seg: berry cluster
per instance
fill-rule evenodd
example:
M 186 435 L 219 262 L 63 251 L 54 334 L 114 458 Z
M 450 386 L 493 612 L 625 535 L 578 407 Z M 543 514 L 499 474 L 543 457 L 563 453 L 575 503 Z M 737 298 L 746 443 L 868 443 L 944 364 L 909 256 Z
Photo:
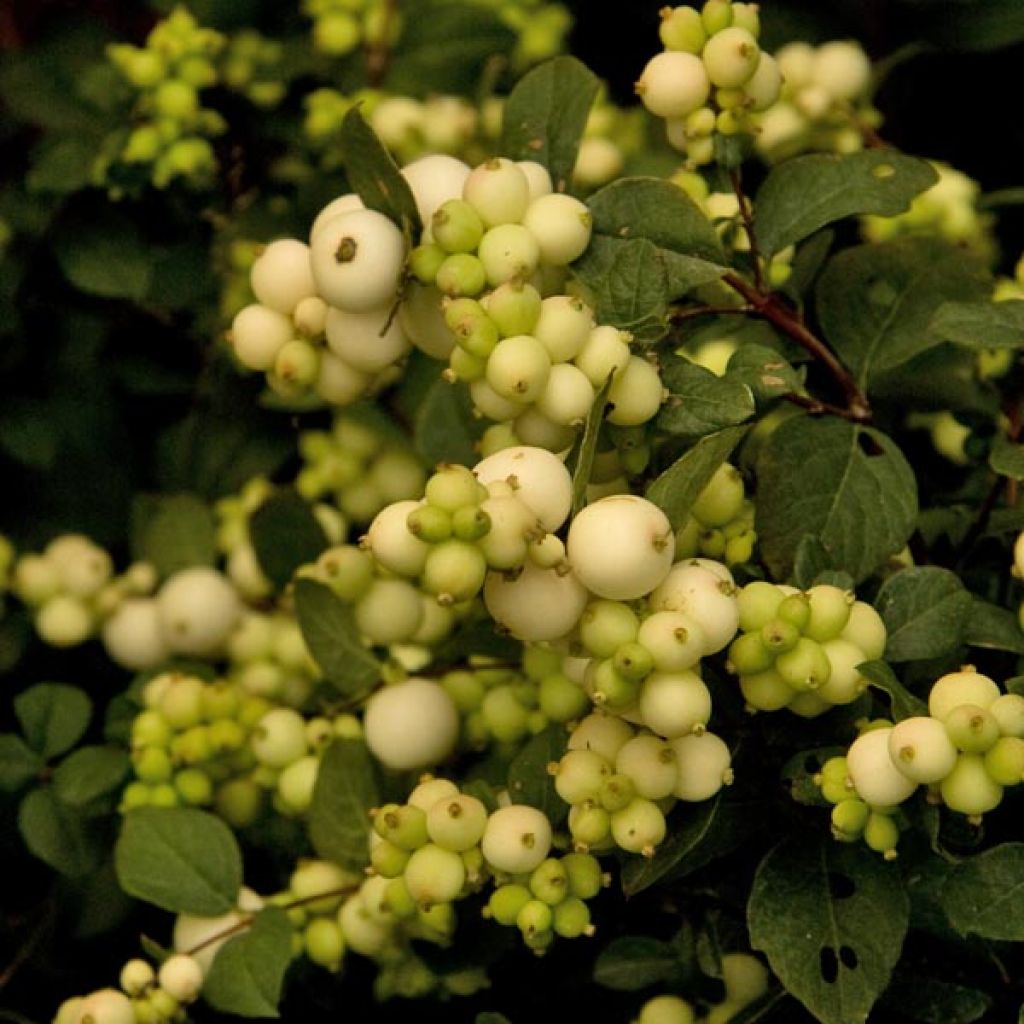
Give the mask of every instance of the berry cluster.
M 267 612 L 247 609 L 227 641 L 225 656 L 229 666 L 228 677 L 244 692 L 281 702 L 294 707 L 302 706 L 311 693 L 319 675 L 294 616 L 281 611 Z
M 380 0 L 303 0 L 302 11 L 313 20 L 312 41 L 314 50 L 330 57 L 342 57 L 351 53 L 362 44 L 372 45 L 385 41 L 393 43 L 401 31 L 400 16 L 393 6 Z
M 649 60 L 635 88 L 645 107 L 653 114 L 666 119 L 670 145 L 685 153 L 691 167 L 706 164 L 713 160 L 715 135 L 731 136 L 756 131 L 756 114 L 770 108 L 779 97 L 783 77 L 774 58 L 762 51 L 758 43 L 760 25 L 757 4 L 719 0 L 706 0 L 700 12 L 690 7 L 664 8 L 659 33 L 666 50 Z
M 100 181 L 117 186 L 132 167 L 145 167 L 154 186 L 162 189 L 178 178 L 194 187 L 208 187 L 217 169 L 217 160 L 208 138 L 222 134 L 228 125 L 220 114 L 201 105 L 200 91 L 217 83 L 219 76 L 215 61 L 225 45 L 225 37 L 214 30 L 201 27 L 185 7 L 177 7 L 151 30 L 143 48 L 124 44 L 110 44 L 108 58 L 138 94 L 134 110 L 135 124 L 127 136 L 114 135 L 93 172 Z
M 824 765 L 819 780 L 823 796 L 835 806 L 832 813 L 833 833 L 841 840 L 852 841 L 861 836 L 871 848 L 893 858 L 899 832 L 895 811 L 921 785 L 929 786 L 929 797 L 977 823 L 1001 802 L 1005 788 L 1024 782 L 1024 696 L 1002 693 L 994 681 L 968 666 L 939 678 L 930 690 L 927 716 L 910 717 L 895 724 L 885 721 L 870 723 L 843 757 L 833 758 Z
M 694 502 L 686 522 L 676 531 L 676 558 L 688 558 L 698 556 L 722 560 L 726 565 L 732 566 L 750 561 L 757 538 L 754 529 L 754 505 L 745 495 L 743 478 L 737 469 L 725 462 L 718 470 Z
M 882 120 L 868 99 L 871 83 L 871 63 L 861 46 L 853 41 L 832 41 L 816 47 L 803 42 L 788 43 L 777 52 L 776 59 L 783 79 L 780 100 L 758 116 L 757 149 L 765 159 L 775 162 L 806 151 L 852 152 L 862 148 L 864 133 L 874 130 Z
M 915 197 L 906 212 L 889 217 L 872 215 L 862 218 L 862 233 L 869 241 L 878 242 L 909 235 L 939 237 L 973 251 L 990 262 L 994 260 L 997 248 L 993 232 L 995 221 L 993 214 L 981 212 L 977 206 L 982 193 L 980 185 L 961 171 L 939 161 L 930 161 L 939 178 L 935 184 Z
M 710 715 L 710 698 L 708 694 L 706 712 L 691 716 L 692 724 L 687 732 L 674 732 L 670 740 L 645 730 L 637 730 L 622 718 L 598 711 L 579 722 L 570 734 L 567 754 L 549 766 L 559 796 L 570 805 L 568 827 L 577 852 L 604 852 L 616 847 L 632 853 L 650 857 L 667 833 L 665 816 L 678 800 L 694 803 L 708 799 L 733 780 L 730 750 L 720 738 L 705 730 L 703 722 Z
M 786 708 L 803 717 L 815 717 L 834 706 L 851 703 L 867 688 L 867 681 L 857 669 L 861 663 L 882 657 L 887 636 L 882 620 L 871 606 L 857 600 L 852 593 L 830 585 L 817 585 L 804 592 L 791 587 L 758 581 L 746 585 L 738 594 L 740 635 L 729 646 L 727 668 L 739 677 L 739 685 L 749 708 L 756 711 L 772 711 Z
M 283 45 L 280 41 L 268 38 L 251 29 L 244 29 L 230 37 L 220 65 L 221 79 L 226 87 L 245 96 L 254 106 L 264 109 L 276 107 L 286 94 L 286 84 L 282 79 Z

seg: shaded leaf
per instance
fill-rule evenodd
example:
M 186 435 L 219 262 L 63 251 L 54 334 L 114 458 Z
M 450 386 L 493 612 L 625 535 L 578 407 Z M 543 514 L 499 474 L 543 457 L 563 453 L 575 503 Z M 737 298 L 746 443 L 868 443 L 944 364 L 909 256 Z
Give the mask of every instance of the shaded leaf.
M 759 344 L 744 344 L 730 357 L 727 369 L 726 379 L 739 382 L 749 388 L 758 403 L 768 402 L 786 393 L 803 393 L 803 375 L 775 350 Z
M 973 934 L 986 939 L 1015 942 L 1024 941 L 1024 843 L 1004 843 L 955 864 L 947 877 L 941 896 L 942 907 L 952 925 L 962 934 Z
M 67 805 L 80 808 L 101 797 L 110 795 L 119 789 L 129 772 L 131 764 L 128 753 L 122 749 L 100 746 L 87 746 L 74 751 L 57 766 L 52 777 L 53 792 L 61 802 Z
M 566 803 L 559 797 L 555 789 L 553 776 L 548 773 L 547 768 L 550 763 L 559 761 L 565 752 L 568 736 L 564 725 L 556 722 L 531 738 L 515 757 L 509 766 L 507 786 L 510 797 L 514 803 L 528 804 L 544 812 L 555 825 L 564 817 L 568 810 Z
M 293 491 L 282 491 L 272 495 L 253 512 L 249 522 L 249 537 L 263 573 L 279 590 L 288 583 L 299 566 L 315 561 L 328 545 L 328 540 L 310 505 Z
M 972 599 L 958 577 L 948 570 L 930 566 L 906 568 L 887 577 L 873 603 L 885 622 L 887 632 L 886 659 L 895 662 L 939 658 L 953 651 L 959 644 Z
M 319 855 L 354 871 L 362 871 L 368 860 L 369 810 L 378 804 L 378 791 L 369 754 L 363 741 L 336 738 L 322 757 L 316 780 L 309 817 L 309 835 L 315 849 Z
M 911 693 L 905 688 L 885 661 L 881 659 L 863 662 L 857 667 L 859 672 L 876 688 L 884 692 L 890 697 L 891 715 L 896 722 L 906 718 L 918 716 L 928 716 L 927 703 Z
M 153 564 L 162 577 L 166 577 L 181 569 L 196 566 L 213 566 L 217 561 L 216 530 L 213 515 L 209 506 L 198 497 L 190 494 L 140 495 L 135 499 L 132 511 L 132 549 L 135 558 Z
M 524 75 L 515 86 L 505 103 L 502 119 L 502 152 L 510 158 L 539 162 L 549 170 L 556 191 L 566 191 L 571 181 L 579 146 L 591 107 L 600 89 L 599 79 L 575 57 L 564 55 L 546 61 Z
M 974 597 L 964 626 L 962 638 L 963 642 L 973 647 L 1007 651 L 1024 655 L 1024 634 L 1017 617 L 1013 612 Z
M 657 426 L 674 437 L 698 438 L 741 423 L 753 416 L 755 411 L 753 394 L 747 384 L 729 375 L 721 377 L 686 359 L 674 357 L 664 365 L 661 372 L 663 383 L 670 393 L 657 416 Z
M 1015 349 L 1024 347 L 1024 300 L 1016 299 L 997 302 L 988 301 L 970 302 L 946 302 L 939 307 L 930 324 L 931 331 L 941 339 L 974 349 L 1010 348 Z
M 989 456 L 989 464 L 993 471 L 1003 476 L 1016 480 L 1024 480 L 1024 445 L 1011 442 L 1004 435 L 1000 434 L 995 438 Z
M 140 301 L 146 296 L 151 284 L 153 265 L 152 248 L 144 241 L 135 220 L 113 207 L 107 206 L 101 210 L 80 209 L 63 220 L 54 237 L 54 251 L 60 268 L 71 283 L 84 292 L 107 298 L 122 298 Z
M 607 988 L 623 991 L 636 991 L 659 983 L 671 981 L 681 970 L 678 952 L 670 943 L 645 936 L 623 936 L 612 941 L 599 955 L 594 965 L 594 981 Z
M 19 807 L 18 827 L 25 844 L 34 855 L 62 874 L 79 878 L 91 871 L 100 863 L 104 853 L 104 832 L 98 821 L 84 819 L 72 809 L 61 804 L 50 788 L 37 788 L 26 794 Z
M 45 759 L 50 759 L 66 752 L 85 734 L 92 712 L 92 702 L 81 689 L 61 683 L 40 683 L 20 693 L 14 700 L 15 711 L 28 745 Z
M 16 792 L 40 773 L 45 763 L 39 755 L 29 748 L 21 737 L 13 733 L 2 733 L 0 737 L 0 792 Z

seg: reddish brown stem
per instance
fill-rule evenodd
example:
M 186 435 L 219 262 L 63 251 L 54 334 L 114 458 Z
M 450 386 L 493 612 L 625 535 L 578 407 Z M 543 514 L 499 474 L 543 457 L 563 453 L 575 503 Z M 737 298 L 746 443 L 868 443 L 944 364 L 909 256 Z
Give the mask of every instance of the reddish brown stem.
M 753 209 L 749 198 L 743 189 L 741 175 L 739 169 L 734 169 L 729 172 L 733 190 L 737 198 L 740 214 L 749 242 L 755 286 L 759 292 L 765 292 L 763 274 L 762 259 L 759 249 L 754 228 Z

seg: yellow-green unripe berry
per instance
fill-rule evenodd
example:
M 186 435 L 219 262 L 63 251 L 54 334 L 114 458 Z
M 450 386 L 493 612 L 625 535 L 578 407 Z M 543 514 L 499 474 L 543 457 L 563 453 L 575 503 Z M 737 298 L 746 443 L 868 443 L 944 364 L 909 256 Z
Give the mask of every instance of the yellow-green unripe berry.
M 484 687 L 478 676 L 470 671 L 455 671 L 446 674 L 441 680 L 441 685 L 451 698 L 459 712 L 464 714 L 477 710 L 480 706 L 485 693 Z
M 474 296 L 481 294 L 487 282 L 487 276 L 483 263 L 476 256 L 469 253 L 455 253 L 446 257 L 438 268 L 435 278 L 436 287 L 444 294 L 451 297 Z
M 531 892 L 525 885 L 515 884 L 506 884 L 495 888 L 487 905 L 487 913 L 499 924 L 506 926 L 514 926 L 521 911 L 534 898 Z
M 487 361 L 486 378 L 491 388 L 502 398 L 524 403 L 536 401 L 544 391 L 551 368 L 551 361 L 544 347 L 531 335 L 519 335 L 500 340 Z
M 306 954 L 311 961 L 330 970 L 337 970 L 340 966 L 344 951 L 344 941 L 340 927 L 335 920 L 320 917 L 313 919 L 306 927 L 302 937 Z
M 591 800 L 571 807 L 568 819 L 569 830 L 577 850 L 587 850 L 603 847 L 610 835 L 611 819 L 608 811 Z
M 768 972 L 760 960 L 750 954 L 733 952 L 724 954 L 721 959 L 722 979 L 725 986 L 727 1000 L 742 1005 L 747 1005 L 760 997 L 767 991 L 769 979 Z
M 790 650 L 794 647 L 800 638 L 800 632 L 792 624 L 781 619 L 775 618 L 766 623 L 757 634 L 766 649 L 774 655 L 780 654 Z
M 776 616 L 786 622 L 791 624 L 802 632 L 806 627 L 810 618 L 810 602 L 806 594 L 802 593 L 788 594 L 776 608 Z
M 810 614 L 809 619 L 803 630 L 804 634 L 814 640 L 823 642 L 839 635 L 845 627 L 850 617 L 850 610 L 855 600 L 853 593 L 830 585 L 818 585 L 807 591 Z
M 607 777 L 602 785 L 598 795 L 598 802 L 609 814 L 621 810 L 627 806 L 637 794 L 637 787 L 630 776 L 620 773 L 616 773 Z
M 388 912 L 398 919 L 406 919 L 414 916 L 417 912 L 416 904 L 411 895 L 403 877 L 399 876 L 389 880 L 387 885 L 383 892 L 383 902 Z
M 713 35 L 732 25 L 733 15 L 733 9 L 731 0 L 706 0 L 701 10 L 702 23 L 708 35 Z
M 552 909 L 548 904 L 538 899 L 532 899 L 520 910 L 516 920 L 516 925 L 526 938 L 543 935 L 551 930 L 553 919 Z
M 435 242 L 450 253 L 470 253 L 475 251 L 484 233 L 484 224 L 477 212 L 470 204 L 460 199 L 452 199 L 442 204 L 435 212 L 431 221 L 431 230 Z
M 409 269 L 416 279 L 425 285 L 434 284 L 439 269 L 450 253 L 437 244 L 429 243 L 420 245 L 411 250 L 408 260 Z
M 486 311 L 503 338 L 532 332 L 540 316 L 542 305 L 541 295 L 533 285 L 519 278 L 514 278 L 503 283 L 485 297 Z
M 522 704 L 511 687 L 499 686 L 493 688 L 486 693 L 481 706 L 481 713 L 487 728 L 493 737 L 500 742 L 515 743 L 523 739 L 529 730 L 529 709 Z
M 378 809 L 373 816 L 373 829 L 380 837 L 407 851 L 414 851 L 426 843 L 429 838 L 426 821 L 426 812 L 419 807 L 411 804 L 400 805 L 396 804 L 388 804 Z
M 422 541 L 429 544 L 437 544 L 450 538 L 452 534 L 453 526 L 451 513 L 435 505 L 423 504 L 409 512 L 406 522 L 409 532 Z
M 549 858 L 544 861 L 532 872 L 529 882 L 529 888 L 534 897 L 549 905 L 554 906 L 563 901 L 568 894 L 568 873 L 565 867 L 559 859 Z
M 194 806 L 202 806 L 211 803 L 213 799 L 213 786 L 209 775 L 200 769 L 190 768 L 177 772 L 174 778 L 174 785 L 184 804 Z
M 465 866 L 459 854 L 429 842 L 412 853 L 403 875 L 410 894 L 417 904 L 428 907 L 440 903 L 447 903 L 457 898 L 465 883 L 466 877 Z
M 821 645 L 807 637 L 801 637 L 790 651 L 784 652 L 775 659 L 775 669 L 786 682 L 798 691 L 815 690 L 828 681 L 831 671 L 831 665 Z
M 482 837 L 487 824 L 488 812 L 481 801 L 467 794 L 460 794 L 454 797 L 443 798 L 433 805 L 426 816 L 426 825 L 431 841 L 444 849 L 460 853 L 477 845 Z
M 793 688 L 772 668 L 765 671 L 751 675 L 740 677 L 739 682 L 741 692 L 749 708 L 755 711 L 774 711 L 789 706 L 795 695 Z
M 604 757 L 591 749 L 568 750 L 552 770 L 556 792 L 568 804 L 578 804 L 588 800 L 596 800 L 605 781 L 612 774 L 612 767 Z
M 699 12 L 690 7 L 681 6 L 674 8 L 664 8 L 661 12 L 661 22 L 659 26 L 660 39 L 667 50 L 676 50 L 698 55 L 703 48 L 707 39 L 707 35 Z
M 981 754 L 991 748 L 999 738 L 999 728 L 997 720 L 983 708 L 972 704 L 964 704 L 955 708 L 942 720 L 950 739 L 958 749 L 966 753 Z
M 606 883 L 599 861 L 591 854 L 574 852 L 562 857 L 562 862 L 566 869 L 570 895 L 585 900 L 590 899 L 597 895 Z
M 591 935 L 594 931 L 591 920 L 589 909 L 583 901 L 576 897 L 568 897 L 554 907 L 552 917 L 552 927 L 555 934 L 565 938 L 573 938 L 583 935 Z
M 891 816 L 872 811 L 869 815 L 863 831 L 863 838 L 868 847 L 876 852 L 882 853 L 888 859 L 895 857 L 895 850 L 899 837 L 899 830 L 898 826 Z
M 636 640 L 639 623 L 637 616 L 629 606 L 623 602 L 599 599 L 589 603 L 580 620 L 579 626 L 580 640 L 583 645 L 592 656 L 600 658 L 610 658 L 621 645 Z
M 870 809 L 867 804 L 857 798 L 848 798 L 840 801 L 832 808 L 831 821 L 834 832 L 843 838 L 855 838 L 862 833 L 868 820 Z
M 760 630 L 775 618 L 778 608 L 786 596 L 778 587 L 771 583 L 756 581 L 745 585 L 737 594 L 737 602 L 739 614 L 739 626 L 745 633 Z
M 469 542 L 454 539 L 444 541 L 434 546 L 427 555 L 421 579 L 424 589 L 429 593 L 435 594 L 440 602 L 445 604 L 458 603 L 471 599 L 481 590 L 488 570 L 486 559 L 478 546 Z
M 635 704 L 639 691 L 638 681 L 621 673 L 611 658 L 598 662 L 592 662 L 588 668 L 585 684 L 595 704 L 604 708 L 615 711 L 623 710 Z
M 655 668 L 668 667 L 664 662 L 661 666 L 656 665 L 654 657 L 648 647 L 638 642 L 633 642 L 622 645 L 616 649 L 612 662 L 616 671 L 630 681 L 639 681 L 647 677 Z
M 1024 739 L 1014 736 L 1003 736 L 984 755 L 984 763 L 986 771 L 993 780 L 1003 786 L 1017 785 L 1024 781 Z
M 717 470 L 709 482 L 697 497 L 691 509 L 691 513 L 706 526 L 722 526 L 734 519 L 741 511 L 745 496 L 742 476 L 734 466 L 724 462 Z
M 538 692 L 539 708 L 548 719 L 558 722 L 568 722 L 583 716 L 589 707 L 589 702 L 583 689 L 571 681 L 567 676 L 560 672 L 555 672 L 541 679 Z
M 696 1017 L 692 1007 L 686 1000 L 674 995 L 660 995 L 648 1000 L 641 1008 L 636 1024 L 695 1024 Z
M 612 835 L 617 845 L 628 852 L 652 856 L 657 845 L 665 838 L 666 826 L 664 815 L 656 803 L 637 796 L 626 808 L 611 815 L 610 823 Z
M 390 879 L 398 877 L 403 873 L 411 855 L 410 851 L 401 848 L 387 840 L 381 839 L 371 845 L 370 862 L 372 867 L 379 875 Z
M 765 672 L 773 667 L 775 660 L 775 652 L 766 645 L 760 632 L 746 633 L 737 636 L 728 649 L 727 667 L 736 674 L 743 676 L 750 676 Z

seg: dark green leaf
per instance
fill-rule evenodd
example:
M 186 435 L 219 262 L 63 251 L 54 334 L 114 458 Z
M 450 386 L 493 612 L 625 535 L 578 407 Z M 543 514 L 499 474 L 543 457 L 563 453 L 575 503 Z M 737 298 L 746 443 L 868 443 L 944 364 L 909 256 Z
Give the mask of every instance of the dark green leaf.
M 283 491 L 271 496 L 256 509 L 249 521 L 249 536 L 261 568 L 268 579 L 278 588 L 282 588 L 290 581 L 295 570 L 300 566 L 314 561 L 328 545 L 328 540 L 310 505 L 292 491 Z
M 566 191 L 570 185 L 580 142 L 591 107 L 600 89 L 599 79 L 575 57 L 563 55 L 544 62 L 521 78 L 505 102 L 502 120 L 502 151 L 508 158 L 537 161 L 549 169 L 556 191 Z
M 104 835 L 101 824 L 95 820 L 84 819 L 73 810 L 62 805 L 51 789 L 38 788 L 29 792 L 21 802 L 18 815 L 18 827 L 28 849 L 37 857 L 62 874 L 74 877 L 80 877 L 90 872 L 99 864 L 104 852 Z
M 416 8 L 403 21 L 401 34 L 388 69 L 386 86 L 389 91 L 403 95 L 426 96 L 432 93 L 470 94 L 477 88 L 489 62 L 511 55 L 518 35 L 502 21 L 497 10 L 475 4 L 440 1 L 417 0 Z
M 832 222 L 857 214 L 895 215 L 908 209 L 912 198 L 937 182 L 938 175 L 928 162 L 889 150 L 868 149 L 848 154 L 815 154 L 800 156 L 780 163 L 771 171 L 755 197 L 755 235 L 762 251 L 768 258 Z
M 634 991 L 671 980 L 681 971 L 678 953 L 671 944 L 646 936 L 623 936 L 612 941 L 599 955 L 594 966 L 594 980 L 604 987 L 624 991 Z
M 948 49 L 988 51 L 1019 42 L 1024 38 L 1024 10 L 1016 0 L 986 0 L 982 2 L 962 3 L 957 0 L 935 0 L 927 5 L 927 16 L 920 24 L 920 30 L 925 37 Z
M 1024 445 L 1011 442 L 1005 436 L 1000 434 L 995 438 L 989 456 L 989 465 L 996 473 L 1018 481 L 1024 480 Z
M 744 422 L 755 414 L 755 406 L 752 391 L 745 383 L 731 376 L 720 377 L 685 358 L 673 357 L 662 367 L 662 380 L 670 393 L 657 416 L 657 426 L 672 436 L 695 439 Z
M 975 597 L 972 602 L 965 625 L 962 638 L 963 642 L 973 647 L 1013 652 L 1017 654 L 1024 654 L 1024 635 L 1016 615 L 1007 609 L 991 604 Z
M 208 505 L 195 495 L 187 494 L 170 495 L 138 495 L 132 510 L 133 553 L 136 559 L 147 561 L 154 565 L 162 576 L 166 577 L 181 569 L 196 566 L 213 566 L 217 559 L 216 532 L 212 512 Z
M 284 910 L 277 907 L 267 907 L 257 914 L 248 930 L 230 940 L 217 952 L 203 986 L 203 997 L 215 1010 L 244 1017 L 275 1018 L 279 1016 L 278 1008 L 284 976 L 292 955 L 293 929 Z
M 85 734 L 92 712 L 92 702 L 80 688 L 58 683 L 40 683 L 19 694 L 14 701 L 15 710 L 28 745 L 45 759 L 56 757 L 70 749 Z
M 823 1024 L 861 1024 L 885 987 L 901 952 L 909 917 L 909 904 L 897 869 L 860 844 L 852 846 L 801 835 L 787 839 L 768 854 L 757 869 L 747 910 L 751 946 L 767 954 L 772 970 L 787 989 Z
M 474 1024 L 511 1024 L 508 1018 L 501 1013 L 489 1011 L 485 1011 L 477 1014 L 474 1020 Z
M 1017 299 L 997 302 L 986 301 L 972 302 L 946 302 L 939 307 L 931 322 L 930 330 L 941 339 L 974 349 L 1010 348 L 1015 349 L 1024 347 L 1024 300 Z
M 188 808 L 141 808 L 125 814 L 115 851 L 115 864 L 121 887 L 129 894 L 172 912 L 211 916 L 222 914 L 234 907 L 242 881 L 242 862 L 240 850 L 230 829 L 218 818 L 205 812 Z
M 91 167 L 95 153 L 95 140 L 88 137 L 46 137 L 33 154 L 32 166 L 25 179 L 29 191 L 65 194 L 76 191 L 90 185 Z
M 814 234 L 798 247 L 791 266 L 791 271 L 780 289 L 797 303 L 811 289 L 828 256 L 835 239 L 835 232 L 827 228 Z
M 885 622 L 887 632 L 886 659 L 895 662 L 938 658 L 950 653 L 959 645 L 967 615 L 971 605 L 971 597 L 955 574 L 947 570 L 931 566 L 905 568 L 887 578 L 873 603 Z
M 380 677 L 381 664 L 361 642 L 350 607 L 340 600 L 329 587 L 313 580 L 299 578 L 295 584 L 294 593 L 296 614 L 305 642 L 327 681 L 344 695 L 352 696 L 368 692 Z
M 701 438 L 697 443 L 652 482 L 646 491 L 646 497 L 660 507 L 666 514 L 674 528 L 681 526 L 685 521 L 695 500 L 720 466 L 725 462 L 749 429 L 745 425 L 727 428 Z
M 339 150 L 343 155 L 345 170 L 352 188 L 362 199 L 366 206 L 387 216 L 400 227 L 409 239 L 418 239 L 422 226 L 413 193 L 389 153 L 363 117 L 358 107 L 353 107 L 345 116 L 339 134 Z
M 413 429 L 413 440 L 419 455 L 431 466 L 448 461 L 472 466 L 478 459 L 474 446 L 474 439 L 479 433 L 472 412 L 472 406 L 466 386 L 461 383 L 452 384 L 440 377 L 437 364 L 433 363 L 435 379 L 416 408 Z
M 586 503 L 586 493 L 604 414 L 613 378 L 611 374 L 596 395 L 587 418 L 583 431 L 568 463 L 572 473 L 572 515 L 577 514 Z
M 125 750 L 100 746 L 88 746 L 76 750 L 59 764 L 52 775 L 53 792 L 63 804 L 79 808 L 101 797 L 112 794 L 124 781 L 130 769 L 130 758 Z
M 848 572 L 857 583 L 866 578 L 889 557 L 902 549 L 914 528 L 918 512 L 915 476 L 897 446 L 881 432 L 833 418 L 821 419 L 798 415 L 782 423 L 767 440 L 757 460 L 758 497 L 755 522 L 762 554 L 774 578 L 788 578 L 803 535 L 816 534 L 833 561 L 833 568 Z
M 32 779 L 38 776 L 44 766 L 44 761 L 39 755 L 29 748 L 21 737 L 13 733 L 0 734 L 0 792 L 16 792 Z
M 759 809 L 748 801 L 730 801 L 727 794 L 721 793 L 714 798 L 698 804 L 681 807 L 671 818 L 668 836 L 657 848 L 653 858 L 629 858 L 622 867 L 622 888 L 629 897 L 636 894 L 667 877 L 674 878 L 683 877 L 719 856 L 723 856 L 743 843 L 762 824 Z
M 831 555 L 817 535 L 808 533 L 801 537 L 796 550 L 791 577 L 794 585 L 802 589 L 808 589 L 820 575 L 834 570 L 834 564 Z
M 880 1006 L 888 1007 L 900 1015 L 907 1015 L 924 1024 L 970 1024 L 985 1015 L 992 1003 L 991 997 L 981 990 L 939 979 L 898 971 L 880 1001 Z
M 667 271 L 661 252 L 651 241 L 641 238 L 620 240 L 601 235 L 595 235 L 583 257 L 575 265 L 576 274 L 592 291 L 597 321 L 629 332 L 638 344 L 651 344 L 667 332 L 669 289 Z
M 962 934 L 973 934 L 986 939 L 1014 942 L 1024 941 L 1024 843 L 1004 843 L 977 855 L 962 860 L 953 867 L 942 890 L 942 906 L 951 924 Z
M 669 182 L 658 178 L 633 177 L 620 179 L 601 189 L 588 200 L 595 233 L 623 240 L 644 238 L 652 242 L 661 250 L 711 263 L 707 270 L 717 278 L 726 259 L 718 233 L 710 220 L 697 204 L 681 189 Z
M 980 262 L 960 248 L 935 238 L 910 237 L 884 244 L 868 244 L 844 250 L 834 257 L 821 275 L 816 291 L 817 310 L 827 339 L 861 385 L 880 372 L 893 369 L 945 340 L 929 328 L 939 304 L 951 300 L 973 301 L 986 297 L 991 287 L 990 277 Z
M 786 393 L 803 393 L 802 375 L 775 350 L 759 344 L 744 344 L 729 358 L 726 379 L 741 383 L 750 389 L 756 401 L 760 403 L 770 401 Z
M 566 749 L 567 733 L 563 724 L 557 723 L 549 726 L 530 740 L 519 752 L 509 766 L 507 788 L 513 802 L 527 804 L 542 810 L 556 825 L 567 812 L 567 806 L 555 790 L 553 777 L 547 770 L 550 763 L 559 761 Z
M 880 659 L 861 663 L 857 669 L 875 688 L 884 692 L 890 697 L 891 713 L 893 719 L 897 721 L 916 716 L 928 716 L 927 703 L 910 693 L 900 682 L 893 671 L 885 661 Z
M 56 257 L 61 269 L 70 282 L 82 291 L 107 298 L 124 298 L 140 301 L 150 289 L 153 264 L 152 250 L 143 239 L 135 221 L 114 207 L 108 206 L 102 210 L 78 212 L 62 221 L 53 243 Z
M 360 871 L 368 861 L 369 810 L 378 803 L 378 791 L 370 757 L 364 744 L 357 740 L 337 739 L 329 746 L 322 759 L 317 776 L 309 818 L 309 835 L 317 854 L 354 871 Z

